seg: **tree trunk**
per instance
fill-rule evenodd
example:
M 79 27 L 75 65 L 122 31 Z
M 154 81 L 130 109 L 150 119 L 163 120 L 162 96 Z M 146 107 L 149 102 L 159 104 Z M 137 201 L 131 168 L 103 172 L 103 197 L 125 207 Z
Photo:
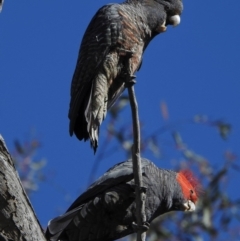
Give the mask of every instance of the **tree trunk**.
M 28 241 L 46 241 L 43 231 L 30 202 L 22 185 L 20 179 L 16 170 L 12 159 L 7 149 L 3 139 L 0 134 L 0 240 Z

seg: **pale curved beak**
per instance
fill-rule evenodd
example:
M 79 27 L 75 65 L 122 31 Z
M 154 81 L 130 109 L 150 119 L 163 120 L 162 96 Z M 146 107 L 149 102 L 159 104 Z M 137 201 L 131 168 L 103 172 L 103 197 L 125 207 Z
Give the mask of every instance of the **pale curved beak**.
M 168 20 L 171 25 L 176 26 L 180 24 L 181 20 L 181 19 L 179 15 L 174 15 L 170 17 L 169 16 Z
M 196 207 L 194 203 L 190 200 L 187 201 L 187 202 L 183 204 L 184 210 L 185 211 L 195 211 Z

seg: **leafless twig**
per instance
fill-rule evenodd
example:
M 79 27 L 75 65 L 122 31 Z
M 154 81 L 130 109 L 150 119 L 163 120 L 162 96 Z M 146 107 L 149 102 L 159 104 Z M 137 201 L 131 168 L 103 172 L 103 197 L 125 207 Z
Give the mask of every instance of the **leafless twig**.
M 129 98 L 131 107 L 133 124 L 133 135 L 134 143 L 132 149 L 132 153 L 133 171 L 135 180 L 136 204 L 136 208 L 137 226 L 136 224 L 137 230 L 137 241 L 144 241 L 146 235 L 145 230 L 146 232 L 146 226 L 144 225 L 146 221 L 145 208 L 145 191 L 143 187 L 142 186 L 142 174 L 140 150 L 140 127 L 138 113 L 138 107 L 134 90 L 134 86 L 133 85 L 129 87 L 128 88 Z

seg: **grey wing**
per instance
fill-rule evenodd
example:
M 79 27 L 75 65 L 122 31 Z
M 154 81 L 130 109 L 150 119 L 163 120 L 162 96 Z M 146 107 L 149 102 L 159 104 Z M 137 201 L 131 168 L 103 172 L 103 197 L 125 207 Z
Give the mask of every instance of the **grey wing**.
M 91 21 L 85 33 L 80 47 L 79 54 L 75 71 L 73 76 L 71 88 L 71 97 L 69 113 L 70 125 L 70 134 L 73 134 L 75 124 L 81 105 L 84 105 L 82 113 L 84 113 L 84 109 L 85 109 L 88 102 L 88 98 L 90 97 L 91 88 L 93 80 L 106 56 L 109 53 L 110 49 L 116 46 L 120 30 L 120 18 L 117 11 L 117 6 L 109 4 L 105 6 L 98 10 L 98 11 Z
M 46 236 L 50 241 L 63 240 L 77 240 L 81 241 L 86 240 L 108 241 L 117 239 L 133 232 L 131 224 L 133 220 L 135 212 L 129 207 L 132 206 L 135 199 L 134 189 L 131 185 L 123 183 L 113 187 L 98 195 L 84 204 L 70 211 L 65 214 L 50 221 L 47 229 Z
M 111 168 L 102 176 L 89 187 L 88 190 L 78 197 L 74 202 L 69 208 L 68 211 L 69 211 L 75 208 L 96 196 L 104 191 L 121 183 L 125 183 L 128 182 L 133 179 L 132 161 L 130 158 L 128 161 L 122 162 L 115 165 L 115 166 Z M 146 166 L 150 165 L 150 161 L 144 158 L 142 158 L 142 169 L 144 170 Z

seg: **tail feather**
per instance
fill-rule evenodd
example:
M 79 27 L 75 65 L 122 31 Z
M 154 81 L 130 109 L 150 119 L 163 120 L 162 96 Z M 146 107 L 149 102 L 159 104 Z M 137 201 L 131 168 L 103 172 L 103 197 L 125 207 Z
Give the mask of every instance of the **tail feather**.
M 108 93 L 108 82 L 107 78 L 105 74 L 99 73 L 96 77 L 93 83 L 87 104 L 84 113 L 87 124 L 87 132 L 89 133 L 89 137 L 91 142 L 91 145 L 94 150 L 94 154 L 96 152 L 98 145 L 98 139 L 100 126 L 102 122 L 106 116 L 107 111 Z
M 90 139 L 90 143 L 92 148 L 94 149 L 94 153 L 96 152 L 98 145 L 100 126 L 102 122 L 106 117 L 107 111 L 115 102 L 125 89 L 125 85 L 122 77 L 116 78 L 118 71 L 117 64 L 119 59 L 117 53 L 109 55 L 108 57 L 99 71 L 91 82 L 85 90 L 83 93 L 83 91 L 79 92 L 70 108 L 71 111 L 69 116 L 70 120 L 70 135 L 75 134 L 79 140 L 86 140 Z
M 79 140 L 83 140 L 84 138 L 85 142 L 89 137 L 87 130 L 87 123 L 84 114 L 86 108 L 88 101 L 87 103 L 86 97 L 91 95 L 90 94 L 91 88 L 87 87 L 84 92 L 80 92 L 76 94 L 74 98 L 72 98 L 70 104 L 70 108 L 68 116 L 70 120 L 69 127 L 69 132 L 71 137 L 74 133 Z
M 47 229 L 45 235 L 48 241 L 58 241 L 61 236 L 63 232 L 73 219 L 78 213 L 82 208 L 82 206 L 80 206 L 64 214 L 49 221 Z

